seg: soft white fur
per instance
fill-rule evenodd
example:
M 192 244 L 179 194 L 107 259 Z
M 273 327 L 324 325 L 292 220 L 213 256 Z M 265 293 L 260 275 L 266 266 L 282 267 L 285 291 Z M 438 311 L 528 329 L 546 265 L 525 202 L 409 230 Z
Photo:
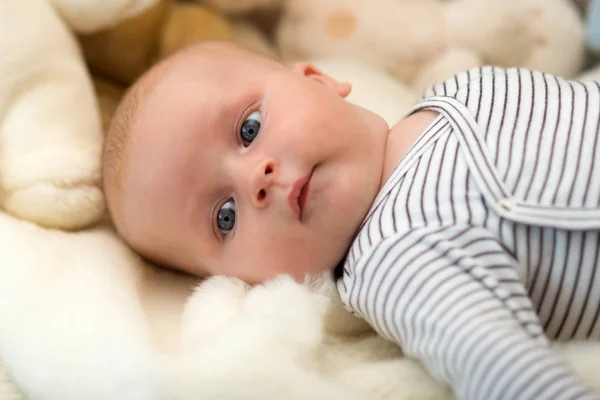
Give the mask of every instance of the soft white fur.
M 137 15 L 156 4 L 158 0 L 46 0 L 53 4 L 54 8 L 70 28 L 79 33 L 88 33 L 97 31 L 117 25 L 120 22 Z
M 0 78 L 0 207 L 12 214 L 48 227 L 74 229 L 89 225 L 99 220 L 104 210 L 104 201 L 99 186 L 102 133 L 98 107 L 90 77 L 73 32 L 89 32 L 110 26 L 152 5 L 158 0 L 1 0 L 0 5 Z

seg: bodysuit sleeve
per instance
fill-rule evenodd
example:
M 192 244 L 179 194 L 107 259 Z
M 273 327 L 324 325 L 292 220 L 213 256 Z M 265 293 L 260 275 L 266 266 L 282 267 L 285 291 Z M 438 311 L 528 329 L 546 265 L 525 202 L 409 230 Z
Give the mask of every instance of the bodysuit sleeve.
M 489 232 L 482 228 L 467 226 L 417 228 L 385 239 L 363 253 L 353 265 L 346 265 L 343 278 L 338 281 L 338 289 L 347 308 L 365 319 L 383 336 L 399 344 L 408 355 L 421 360 L 434 377 L 450 384 L 459 399 L 509 399 L 513 400 L 538 399 L 593 399 L 597 398 L 578 378 L 550 346 L 539 323 L 537 315 L 519 276 L 520 269 L 515 260 Z

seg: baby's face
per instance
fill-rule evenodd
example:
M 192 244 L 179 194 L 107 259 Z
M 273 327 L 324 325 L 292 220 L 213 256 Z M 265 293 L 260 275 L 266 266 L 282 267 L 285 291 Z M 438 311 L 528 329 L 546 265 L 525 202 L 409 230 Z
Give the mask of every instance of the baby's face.
M 211 52 L 191 52 L 172 61 L 169 70 L 156 85 L 136 116 L 130 138 L 123 179 L 121 228 L 132 244 L 144 253 L 198 275 L 223 274 L 256 283 L 286 272 L 299 279 L 307 273 L 315 273 L 335 267 L 344 256 L 379 189 L 388 127 L 380 117 L 345 101 L 350 85 L 336 82 L 308 65 L 299 65 L 292 69 L 234 49 Z

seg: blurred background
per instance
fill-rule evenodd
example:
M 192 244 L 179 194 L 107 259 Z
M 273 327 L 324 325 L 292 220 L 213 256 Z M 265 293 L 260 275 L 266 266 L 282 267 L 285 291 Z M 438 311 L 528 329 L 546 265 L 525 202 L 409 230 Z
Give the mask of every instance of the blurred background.
M 289 64 L 299 60 L 310 60 L 336 78 L 349 80 L 355 86 L 354 100 L 377 109 L 391 123 L 395 122 L 426 86 L 447 78 L 459 71 L 483 65 L 525 67 L 555 74 L 566 78 L 595 77 L 598 46 L 595 5 L 593 0 L 254 0 L 160 0 L 137 15 L 101 31 L 78 36 L 86 61 L 93 76 L 105 128 L 125 89 L 144 71 L 157 61 L 190 44 L 210 40 L 232 41 L 252 50 Z

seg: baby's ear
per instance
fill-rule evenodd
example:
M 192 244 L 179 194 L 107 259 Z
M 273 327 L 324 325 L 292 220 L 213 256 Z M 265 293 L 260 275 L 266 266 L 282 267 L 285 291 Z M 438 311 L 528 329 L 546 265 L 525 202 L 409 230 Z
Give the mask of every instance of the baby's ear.
M 301 74 L 307 78 L 313 80 L 326 86 L 333 90 L 339 95 L 345 98 L 349 95 L 352 89 L 351 84 L 347 82 L 340 82 L 324 73 L 313 65 L 309 63 L 296 63 L 293 67 L 294 71 Z

